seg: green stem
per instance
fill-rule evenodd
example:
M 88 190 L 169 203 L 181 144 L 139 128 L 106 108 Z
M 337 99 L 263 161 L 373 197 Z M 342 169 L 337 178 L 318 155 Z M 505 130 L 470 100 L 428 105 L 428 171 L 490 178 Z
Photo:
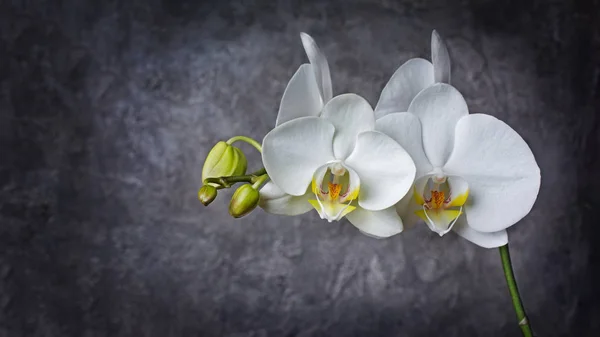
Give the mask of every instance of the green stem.
M 267 173 L 265 168 L 262 168 L 252 173 L 251 174 L 251 175 L 256 176 L 261 176 L 266 174 Z
M 209 178 L 205 179 L 203 183 L 206 184 L 213 183 L 219 185 L 216 189 L 229 188 L 234 184 L 240 182 L 246 182 L 250 183 L 255 184 L 259 181 L 259 186 L 269 177 L 266 174 L 266 170 L 263 168 L 249 175 L 234 176 L 216 177 Z
M 251 138 L 244 136 L 236 136 L 231 138 L 226 142 L 226 143 L 230 145 L 237 141 L 242 141 L 247 143 L 251 145 L 258 150 L 258 151 L 262 153 L 262 147 L 258 142 Z
M 520 297 L 511 262 L 508 244 L 499 247 L 501 258 L 505 276 L 511 296 L 513 304 L 519 323 L 521 329 L 524 337 L 532 337 L 533 335 L 531 328 L 528 321 L 522 301 Z
M 261 185 L 270 177 L 266 174 L 265 174 L 261 176 L 260 176 L 253 185 L 252 187 L 257 190 L 261 187 Z
M 212 183 L 220 185 L 216 188 L 218 189 L 231 187 L 231 185 L 232 185 L 239 182 L 252 182 L 252 178 L 255 176 L 249 175 L 246 175 L 242 176 L 234 176 L 220 177 L 206 178 L 203 183 L 206 184 Z

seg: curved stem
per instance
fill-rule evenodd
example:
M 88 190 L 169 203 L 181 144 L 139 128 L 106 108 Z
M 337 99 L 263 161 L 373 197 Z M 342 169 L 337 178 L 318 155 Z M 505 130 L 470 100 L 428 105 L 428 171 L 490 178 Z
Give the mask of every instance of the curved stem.
M 258 142 L 251 138 L 244 136 L 236 136 L 231 138 L 226 142 L 226 143 L 230 145 L 237 141 L 242 141 L 247 143 L 251 145 L 258 150 L 258 151 L 262 153 L 262 147 Z
M 253 173 L 248 175 L 234 176 L 214 177 L 205 179 L 203 182 L 205 184 L 213 183 L 219 185 L 216 189 L 228 188 L 232 185 L 239 182 L 246 182 L 250 183 L 255 184 L 259 181 L 259 186 L 269 177 L 266 174 L 266 170 L 263 168 Z
M 202 182 L 205 184 L 213 183 L 219 185 L 216 189 L 228 188 L 232 185 L 239 182 L 251 182 L 255 176 L 251 175 L 244 175 L 242 176 L 235 176 L 219 177 L 207 178 Z
M 267 173 L 265 168 L 264 167 L 252 173 L 251 174 L 251 175 L 256 176 L 261 176 L 266 174 Z
M 513 270 L 509 252 L 508 243 L 506 245 L 499 247 L 501 258 L 505 276 L 516 314 L 519 321 L 519 325 L 522 331 L 524 337 L 532 337 L 533 335 L 531 328 L 528 321 L 522 301 L 520 297 Z

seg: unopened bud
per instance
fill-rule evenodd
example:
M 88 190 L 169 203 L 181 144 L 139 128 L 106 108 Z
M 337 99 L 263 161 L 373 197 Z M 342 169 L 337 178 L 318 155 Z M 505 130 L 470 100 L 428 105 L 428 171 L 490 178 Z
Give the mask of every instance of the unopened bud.
M 202 171 L 202 179 L 203 181 L 208 178 L 214 178 L 228 176 L 244 175 L 247 167 L 247 161 L 243 152 L 238 148 L 223 141 L 220 141 L 213 147 L 207 156 Z M 218 185 L 212 183 L 209 185 L 216 186 Z
M 258 204 L 259 200 L 259 192 L 252 185 L 248 184 L 244 184 L 237 189 L 234 193 L 229 206 L 229 213 L 235 218 L 239 218 L 244 216 L 248 214 L 255 209 Z
M 200 201 L 204 206 L 208 206 L 216 197 L 217 195 L 217 190 L 214 186 L 210 185 L 203 185 L 200 189 L 198 193 L 198 197 Z

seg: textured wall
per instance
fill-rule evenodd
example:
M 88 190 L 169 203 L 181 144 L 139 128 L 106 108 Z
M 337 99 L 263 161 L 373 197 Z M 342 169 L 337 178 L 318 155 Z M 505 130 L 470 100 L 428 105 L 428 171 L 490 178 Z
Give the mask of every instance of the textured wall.
M 434 27 L 446 38 L 453 61 L 453 84 L 463 92 L 472 110 L 493 114 L 514 127 L 530 145 L 542 170 L 542 189 L 532 213 L 509 231 L 515 270 L 534 329 L 541 336 L 600 336 L 599 278 L 591 272 L 599 256 L 597 210 L 599 206 L 598 103 L 599 65 L 598 5 L 583 1 L 388 1 L 211 1 L 0 1 L 0 336 L 157 336 L 519 336 L 497 252 L 480 248 L 451 234 L 440 238 L 423 226 L 382 242 L 363 236 L 346 221 L 328 224 L 314 212 L 294 218 L 265 214 L 261 209 L 238 221 L 227 216 L 228 193 L 224 193 L 207 209 L 196 200 L 203 157 L 216 141 L 240 134 L 260 139 L 274 125 L 279 99 L 290 76 L 305 59 L 298 34 L 301 30 L 312 34 L 329 58 L 335 93 L 357 92 L 374 104 L 382 87 L 400 63 L 417 56 L 429 58 L 429 36 Z M 251 168 L 259 167 L 259 156 L 246 146 Z

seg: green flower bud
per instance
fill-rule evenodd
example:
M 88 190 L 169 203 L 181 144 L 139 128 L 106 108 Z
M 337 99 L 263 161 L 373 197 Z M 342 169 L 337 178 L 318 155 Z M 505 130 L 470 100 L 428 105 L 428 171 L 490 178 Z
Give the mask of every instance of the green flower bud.
M 213 147 L 207 156 L 202 171 L 202 179 L 203 181 L 208 178 L 213 178 L 225 176 L 231 176 L 244 175 L 247 167 L 247 161 L 243 152 L 238 148 L 223 141 L 220 141 Z M 210 185 L 217 186 L 217 184 L 210 183 Z
M 235 218 L 239 218 L 244 216 L 248 214 L 258 205 L 259 199 L 259 192 L 252 185 L 248 184 L 244 184 L 237 189 L 234 193 L 229 206 L 229 213 Z
M 217 195 L 217 190 L 214 186 L 210 185 L 203 185 L 200 189 L 198 193 L 198 197 L 200 201 L 204 206 L 208 206 L 216 197 Z

